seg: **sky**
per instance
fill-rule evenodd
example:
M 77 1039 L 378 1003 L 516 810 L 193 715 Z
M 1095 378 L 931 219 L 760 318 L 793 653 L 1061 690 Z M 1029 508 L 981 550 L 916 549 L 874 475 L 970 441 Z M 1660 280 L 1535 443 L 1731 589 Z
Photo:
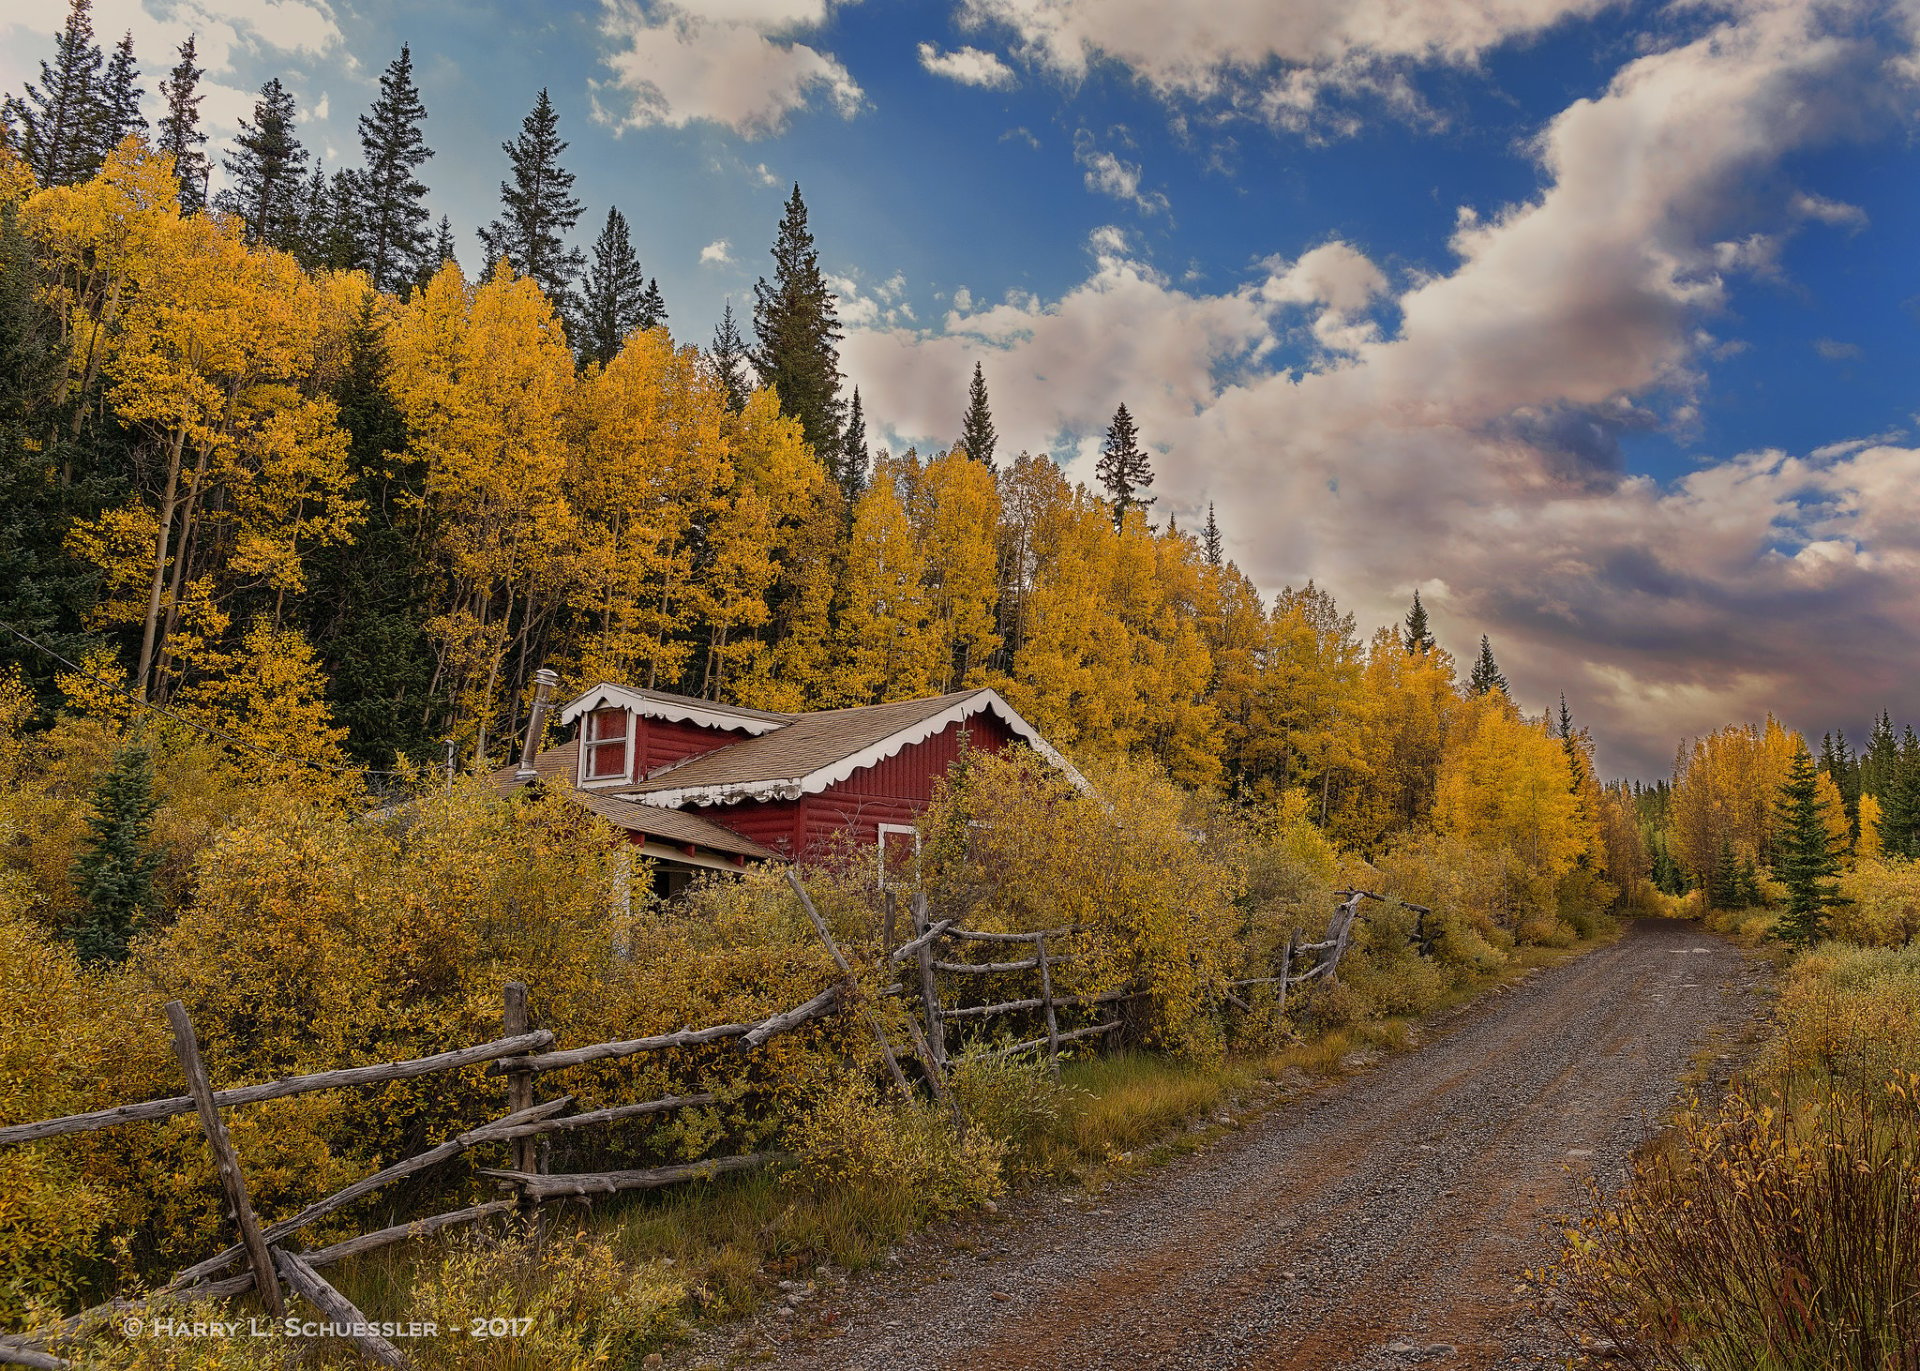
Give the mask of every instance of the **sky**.
M 1154 459 L 1157 517 L 1195 528 L 1213 504 L 1231 556 L 1267 592 L 1315 580 L 1370 629 L 1397 620 L 1418 588 L 1443 646 L 1469 660 L 1486 634 L 1522 705 L 1538 712 L 1565 694 L 1611 775 L 1663 775 L 1679 738 L 1773 713 L 1813 736 L 1840 727 L 1858 741 L 1879 711 L 1920 722 L 1920 145 L 1915 142 L 1920 0 L 1218 0 L 1183 8 L 1152 0 L 466 0 L 384 6 L 341 0 L 94 0 L 103 42 L 130 31 L 150 93 L 191 31 L 208 72 L 207 126 L 223 142 L 276 75 L 298 98 L 303 140 L 336 167 L 358 160 L 356 122 L 401 43 L 411 44 L 435 155 L 422 174 L 470 272 L 481 265 L 476 229 L 496 215 L 503 150 L 543 86 L 559 111 L 587 245 L 617 205 L 682 342 L 706 343 L 726 301 L 746 323 L 788 190 L 799 183 L 846 331 L 841 363 L 883 445 L 942 449 L 956 438 L 972 365 L 983 365 L 1003 451 L 1047 452 L 1085 481 L 1117 404 L 1127 404 Z M 0 89 L 33 80 L 67 5 L 17 0 L 0 20 Z

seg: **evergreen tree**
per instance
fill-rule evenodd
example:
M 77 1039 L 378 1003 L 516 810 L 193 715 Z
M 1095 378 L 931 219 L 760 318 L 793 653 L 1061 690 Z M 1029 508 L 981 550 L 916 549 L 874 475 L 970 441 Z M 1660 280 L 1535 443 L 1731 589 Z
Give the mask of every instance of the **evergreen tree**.
M 1780 937 L 1797 946 L 1807 946 L 1819 940 L 1825 932 L 1825 910 L 1839 899 L 1830 879 L 1838 874 L 1840 863 L 1832 848 L 1824 814 L 1819 803 L 1816 765 L 1804 745 L 1799 743 L 1773 809 L 1779 830 L 1773 873 L 1787 888 L 1787 906 L 1779 924 Z
M 639 261 L 630 243 L 628 221 L 617 208 L 609 209 L 605 225 L 595 242 L 584 285 L 582 308 L 581 357 L 604 365 L 611 361 L 628 335 L 643 325 L 647 291 Z
M 95 163 L 96 167 L 128 136 L 146 131 L 148 124 L 141 110 L 142 90 L 139 85 L 132 36 L 129 31 L 116 46 L 103 77 L 97 113 L 100 120 Z
M 1882 850 L 1887 856 L 1912 859 L 1920 857 L 1920 741 L 1909 725 L 1905 730 L 1902 743 L 1889 765 L 1889 777 L 1881 798 L 1882 812 L 1877 825 L 1877 832 Z
M 424 463 L 409 452 L 406 426 L 386 386 L 389 364 L 381 320 L 369 301 L 348 335 L 346 365 L 333 393 L 348 440 L 355 496 L 366 504 L 366 521 L 352 540 L 312 552 L 314 590 L 305 601 L 308 637 L 317 645 L 326 668 L 329 707 L 335 720 L 348 730 L 347 752 L 365 765 L 385 767 L 402 755 L 420 760 L 437 752 L 437 728 L 445 702 L 435 691 L 433 649 L 424 627 L 435 613 L 430 552 L 418 535 L 418 511 L 425 485 Z
M 1214 505 L 1210 500 L 1202 537 L 1202 552 L 1209 565 L 1218 568 L 1224 565 L 1224 551 L 1223 540 L 1216 521 Z
M 969 387 L 969 402 L 964 415 L 959 445 L 969 456 L 992 470 L 997 439 L 988 402 L 988 395 L 981 364 L 977 361 Z
M 309 155 L 294 132 L 295 102 L 277 77 L 264 84 L 254 108 L 252 123 L 242 120 L 233 153 L 222 159 L 224 168 L 233 184 L 216 196 L 216 208 L 244 220 L 246 241 L 297 252 L 302 245 L 301 205 Z
M 428 115 L 413 82 L 410 48 L 405 45 L 380 78 L 380 93 L 368 114 L 360 117 L 358 127 L 366 167 L 346 184 L 356 193 L 352 216 L 335 215 L 336 223 L 348 225 L 358 238 L 357 253 L 379 289 L 397 294 L 417 279 L 430 248 L 426 187 L 417 179 L 417 169 L 435 154 L 425 146 L 420 126 Z
M 438 225 L 432 257 L 432 269 L 423 275 L 422 282 L 428 279 L 440 269 L 450 262 L 458 266 L 455 239 L 449 217 L 443 214 Z
M 1884 801 L 1898 768 L 1899 748 L 1895 732 L 1889 715 L 1885 711 L 1875 720 L 1860 766 L 1862 791 Z
M 41 186 L 71 185 L 88 179 L 99 166 L 101 136 L 108 119 L 101 86 L 102 51 L 94 39 L 90 0 L 70 0 L 67 20 L 56 40 L 53 62 L 40 61 L 40 85 L 26 84 L 22 96 L 8 99 L 4 113 L 13 130 L 14 145 Z
M 1831 776 L 1841 796 L 1844 810 L 1848 819 L 1850 843 L 1857 845 L 1860 834 L 1860 784 L 1859 767 L 1843 730 L 1823 736 L 1821 770 Z
M 844 408 L 839 392 L 841 380 L 837 347 L 842 338 L 835 300 L 821 272 L 803 198 L 796 182 L 788 200 L 772 251 L 776 267 L 771 284 L 763 277 L 755 286 L 755 330 L 758 344 L 750 356 L 762 384 L 773 387 L 784 413 L 799 420 L 806 442 L 825 459 L 844 438 Z
M 565 237 L 579 217 L 581 205 L 570 193 L 575 177 L 560 165 L 560 156 L 570 144 L 559 138 L 557 114 L 543 87 L 516 140 L 501 145 L 509 157 L 512 180 L 501 184 L 502 216 L 480 231 L 489 269 L 504 257 L 516 272 L 534 280 L 564 319 L 574 318 L 573 286 L 584 266 L 582 253 L 565 245 Z
M 1582 778 L 1582 755 L 1579 743 L 1574 731 L 1570 711 L 1563 692 L 1560 696 L 1557 723 L 1557 735 L 1560 739 L 1569 767 L 1571 788 L 1578 792 Z
M 1155 498 L 1141 493 L 1152 484 L 1154 477 L 1147 454 L 1139 445 L 1137 431 L 1126 406 L 1123 402 L 1117 409 L 1107 433 L 1102 455 L 1096 465 L 1095 474 L 1113 502 L 1115 528 L 1120 529 L 1130 508 L 1143 508 L 1153 503 Z
M 1498 670 L 1488 638 L 1483 634 L 1479 656 L 1470 675 L 1469 690 L 1472 695 L 1479 696 L 1485 695 L 1496 689 L 1505 694 L 1510 694 L 1507 678 Z
M 669 322 L 663 295 L 655 278 L 650 278 L 642 302 L 639 327 L 646 330 L 667 327 Z
M 1430 630 L 1428 616 L 1416 587 L 1411 608 L 1405 617 L 1402 637 L 1406 652 L 1410 655 L 1433 650 L 1437 644 Z
M 860 393 L 856 387 L 849 409 L 847 427 L 831 467 L 843 490 L 850 516 L 854 504 L 864 492 L 867 486 L 869 461 L 865 419 Z
M 97 643 L 79 629 L 98 600 L 97 571 L 71 556 L 63 541 L 74 519 L 95 517 L 119 488 L 92 473 L 92 437 L 72 435 L 60 402 L 65 374 L 60 317 L 45 297 L 47 282 L 18 219 L 18 206 L 0 206 L 0 619 L 73 660 Z M 0 633 L 0 667 L 16 665 L 40 699 L 54 699 L 54 663 L 9 635 Z
M 332 230 L 330 181 L 319 158 L 315 156 L 309 176 L 296 192 L 293 216 L 293 251 L 303 266 L 311 270 L 330 266 L 329 253 Z
M 152 758 L 143 746 L 123 748 L 95 791 L 87 844 L 74 862 L 73 882 L 84 909 L 72 933 L 77 955 L 89 964 L 124 960 L 130 938 L 160 912 L 153 878 L 161 859 L 151 840 L 152 821 L 159 804 L 152 793 Z
M 325 208 L 319 219 L 321 230 L 317 260 L 320 265 L 339 271 L 371 270 L 371 260 L 368 254 L 369 231 L 363 215 L 367 200 L 365 172 L 341 168 L 327 182 Z
M 724 307 L 722 320 L 716 327 L 713 342 L 708 355 L 708 364 L 715 379 L 725 391 L 729 409 L 737 414 L 742 410 L 754 385 L 747 372 L 748 356 L 745 343 L 738 331 L 729 299 Z
M 199 106 L 204 97 L 198 93 L 198 83 L 205 70 L 196 65 L 196 39 L 191 35 L 178 49 L 180 60 L 158 88 L 168 110 L 157 125 L 158 150 L 172 154 L 182 212 L 189 215 L 206 207 L 210 167 L 203 149 L 207 139 L 199 126 Z

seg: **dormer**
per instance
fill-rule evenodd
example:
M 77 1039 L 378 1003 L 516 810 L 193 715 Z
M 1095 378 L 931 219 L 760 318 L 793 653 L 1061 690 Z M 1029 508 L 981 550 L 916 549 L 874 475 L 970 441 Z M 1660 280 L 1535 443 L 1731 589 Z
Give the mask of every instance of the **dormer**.
M 791 716 L 650 690 L 600 683 L 566 705 L 561 712 L 562 725 L 579 723 L 579 745 L 575 783 L 581 789 L 615 789 L 647 779 L 697 756 L 784 728 L 792 722 Z

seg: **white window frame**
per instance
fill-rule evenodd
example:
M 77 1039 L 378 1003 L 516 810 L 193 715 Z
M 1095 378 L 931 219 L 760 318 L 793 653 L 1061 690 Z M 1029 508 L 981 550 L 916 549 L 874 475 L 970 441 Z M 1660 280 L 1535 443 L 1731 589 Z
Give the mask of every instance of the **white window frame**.
M 913 840 L 913 856 L 917 861 L 921 850 L 921 839 L 919 830 L 913 825 L 881 823 L 877 825 L 876 852 L 877 888 L 883 891 L 888 889 L 887 876 L 887 836 L 911 835 Z
M 631 709 L 622 709 L 626 722 L 624 745 L 625 749 L 625 764 L 622 773 L 592 778 L 589 773 L 594 746 L 612 742 L 612 738 L 592 740 L 588 737 L 596 711 L 588 712 L 581 722 L 581 734 L 579 750 L 579 774 L 577 783 L 582 789 L 630 784 L 635 769 L 636 739 L 636 715 Z M 605 708 L 620 708 L 617 704 Z

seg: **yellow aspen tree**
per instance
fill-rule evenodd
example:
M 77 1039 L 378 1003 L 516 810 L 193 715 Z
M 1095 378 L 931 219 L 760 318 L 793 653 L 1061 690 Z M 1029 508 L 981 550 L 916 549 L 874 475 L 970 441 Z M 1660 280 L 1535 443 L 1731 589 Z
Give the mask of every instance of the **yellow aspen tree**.
M 1150 538 L 1152 580 L 1145 597 L 1135 650 L 1141 666 L 1136 680 L 1146 715 L 1146 728 L 1150 749 L 1174 780 L 1190 787 L 1210 787 L 1220 783 L 1225 730 L 1210 691 L 1214 674 L 1213 657 L 1200 618 L 1205 566 L 1192 539 L 1171 531 Z
M 471 291 L 456 264 L 449 262 L 400 309 L 388 334 L 392 368 L 388 385 L 426 468 L 423 504 L 450 589 L 446 608 L 427 624 L 437 655 L 436 684 L 454 700 L 458 732 L 471 740 L 476 763 L 483 763 L 510 665 L 525 666 L 524 655 L 565 599 L 575 541 L 575 519 L 564 488 L 569 467 L 568 420 L 574 410 L 575 367 L 559 319 L 536 285 L 502 265 Z
M 111 383 L 107 397 L 119 418 L 148 442 L 157 479 L 132 505 L 72 530 L 74 551 L 98 561 L 114 594 L 103 607 L 105 619 L 139 625 L 142 640 L 134 678 L 142 695 L 165 696 L 170 688 L 172 636 L 189 612 L 187 589 L 212 606 L 237 585 L 268 588 L 279 597 L 303 587 L 302 552 L 349 537 L 362 511 L 347 495 L 346 444 L 331 402 L 307 396 L 301 386 L 312 366 L 318 312 L 311 283 L 288 255 L 243 244 L 237 226 L 178 216 L 171 185 L 156 185 L 158 164 L 129 142 L 84 186 L 40 193 L 29 205 L 33 226 L 57 264 L 74 350 L 68 370 L 83 400 L 97 374 Z M 131 535 L 137 529 L 149 537 L 134 574 Z
M 1762 726 L 1732 725 L 1682 745 L 1677 758 L 1671 820 L 1676 856 L 1697 880 L 1705 884 L 1726 851 L 1739 860 L 1765 864 L 1771 855 L 1775 800 L 1790 767 L 1798 735 L 1789 733 L 1770 715 Z
M 723 509 L 733 480 L 724 397 L 702 367 L 697 348 L 674 349 L 664 329 L 634 333 L 602 371 L 587 374 L 578 391 L 584 426 L 567 489 L 579 524 L 579 544 L 569 594 L 575 616 L 593 626 L 578 652 L 582 680 L 623 680 L 659 688 L 679 687 L 689 668 L 697 615 L 704 605 L 694 586 L 699 540 Z
M 927 604 L 938 662 L 932 684 L 937 693 L 993 683 L 987 666 L 1001 647 L 997 618 L 1000 503 L 992 472 L 957 449 L 929 462 L 920 477 L 921 497 L 915 521 L 925 569 Z M 850 550 L 848 577 L 859 574 Z
M 218 669 L 182 694 L 181 706 L 238 742 L 232 749 L 237 764 L 250 775 L 296 788 L 315 799 L 351 793 L 348 760 L 342 748 L 348 731 L 335 725 L 326 701 L 326 679 L 312 646 L 299 631 L 260 621 L 251 626 L 231 653 L 222 654 Z
M 852 705 L 932 694 L 945 669 L 926 584 L 926 561 L 898 492 L 899 473 L 893 460 L 876 464 L 867 489 L 856 503 L 849 540 L 836 653 L 840 665 L 834 703 Z
M 1365 698 L 1361 688 L 1363 657 L 1352 614 L 1341 614 L 1332 596 L 1310 581 L 1304 589 L 1285 588 L 1275 601 L 1270 615 L 1271 639 L 1266 671 L 1264 736 L 1256 747 L 1273 769 L 1271 784 L 1301 786 L 1314 795 L 1317 818 L 1325 826 L 1334 806 L 1336 785 L 1345 785 L 1359 774 L 1365 759 L 1360 743 L 1365 720 Z

